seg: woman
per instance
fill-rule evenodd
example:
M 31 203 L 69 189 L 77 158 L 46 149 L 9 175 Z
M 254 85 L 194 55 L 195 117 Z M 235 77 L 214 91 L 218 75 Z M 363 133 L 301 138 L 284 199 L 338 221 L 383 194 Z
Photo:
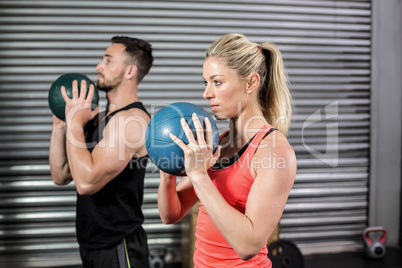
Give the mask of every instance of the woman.
M 197 223 L 196 238 L 196 249 L 193 259 L 196 267 L 272 267 L 267 255 L 266 243 L 281 218 L 288 196 L 294 182 L 296 171 L 296 160 L 294 152 L 286 138 L 291 112 L 291 99 L 281 55 L 278 49 L 270 43 L 257 44 L 249 41 L 245 36 L 238 34 L 229 34 L 213 42 L 207 51 L 203 68 L 203 75 L 205 82 L 204 98 L 208 100 L 215 117 L 219 120 L 229 119 L 230 129 L 221 135 L 218 149 L 213 154 L 210 122 L 206 119 L 206 133 L 205 138 L 197 116 L 193 116 L 197 132 L 197 139 L 193 138 L 187 123 L 182 119 L 182 126 L 189 140 L 188 146 L 171 133 L 172 140 L 184 150 L 187 175 L 176 186 L 176 177 L 162 172 L 158 195 L 158 205 L 161 218 L 164 223 L 177 223 L 200 200 L 200 205 Z

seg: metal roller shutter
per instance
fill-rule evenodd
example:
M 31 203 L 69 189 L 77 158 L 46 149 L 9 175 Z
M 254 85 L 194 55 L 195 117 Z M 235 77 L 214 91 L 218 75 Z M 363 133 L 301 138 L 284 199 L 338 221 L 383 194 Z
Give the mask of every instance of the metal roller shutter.
M 281 237 L 295 242 L 305 254 L 354 250 L 361 248 L 358 236 L 367 223 L 367 213 L 370 103 L 371 1 L 290 0 L 170 1 L 85 1 L 78 0 L 60 1 L 4 1 L 0 2 L 0 256 L 0 267 L 35 267 L 76 265 L 80 263 L 75 236 L 74 222 L 75 212 L 75 186 L 56 187 L 50 179 L 47 156 L 51 127 L 51 115 L 47 103 L 47 92 L 52 82 L 62 73 L 71 72 L 85 73 L 95 80 L 95 67 L 113 35 L 129 35 L 149 40 L 154 46 L 155 65 L 140 87 L 139 96 L 152 114 L 164 105 L 177 101 L 190 101 L 209 110 L 208 103 L 202 99 L 202 67 L 204 52 L 212 41 L 229 32 L 241 32 L 255 42 L 272 41 L 281 49 L 287 67 L 295 102 L 295 114 L 288 137 L 298 156 L 298 174 L 281 222 Z M 158 182 L 158 174 L 151 165 L 147 174 L 144 207 L 146 218 L 145 226 L 151 246 L 165 246 L 168 250 L 166 261 L 171 264 L 180 263 L 180 224 L 165 226 L 159 219 L 156 202 Z M 227 122 L 219 122 L 218 126 L 222 132 L 227 126 Z

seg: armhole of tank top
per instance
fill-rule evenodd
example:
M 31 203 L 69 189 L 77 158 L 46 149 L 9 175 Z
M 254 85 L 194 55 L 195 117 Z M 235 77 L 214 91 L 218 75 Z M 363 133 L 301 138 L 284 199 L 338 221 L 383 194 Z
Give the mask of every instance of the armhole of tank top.
M 242 155 L 247 151 L 251 143 L 253 143 L 253 141 L 258 135 L 258 133 L 256 133 L 247 143 L 247 144 L 242 147 L 242 149 L 231 158 L 227 161 L 224 163 L 220 162 L 220 163 L 217 162 L 218 165 L 220 165 L 220 167 L 214 168 L 215 164 L 211 169 L 214 170 L 218 170 L 230 167 L 232 165 L 241 159 Z M 276 130 L 275 128 L 271 127 L 271 130 L 270 128 L 261 139 L 260 142 L 271 133 Z M 253 153 L 253 157 L 255 153 L 255 151 L 259 148 L 256 148 Z M 226 136 L 228 131 L 223 134 Z
M 252 175 L 251 170 L 251 166 L 252 160 L 255 154 L 258 149 L 259 146 L 264 138 L 265 138 L 274 131 L 278 130 L 273 127 L 271 127 L 259 141 L 259 142 L 257 147 L 252 149 L 254 151 L 250 152 L 246 152 L 249 153 L 253 153 L 250 156 L 248 161 L 249 161 L 248 165 L 244 165 L 246 168 L 247 166 L 247 172 L 249 173 L 250 179 L 251 177 L 254 182 L 254 177 Z M 246 150 L 247 151 L 248 147 Z
M 144 112 L 151 118 L 151 116 L 145 108 L 141 102 L 134 102 L 122 108 L 115 111 L 114 111 L 107 116 L 106 116 L 101 120 L 105 122 L 105 126 L 111 118 L 119 112 L 124 111 L 135 108 L 142 110 Z

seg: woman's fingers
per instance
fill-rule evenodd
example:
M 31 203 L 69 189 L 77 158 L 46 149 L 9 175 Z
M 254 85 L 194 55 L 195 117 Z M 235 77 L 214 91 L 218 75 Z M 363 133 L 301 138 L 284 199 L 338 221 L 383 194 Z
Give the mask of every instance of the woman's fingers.
M 204 134 L 204 128 L 203 128 L 199 119 L 197 115 L 194 113 L 192 116 L 192 118 L 196 133 L 198 144 L 199 145 L 202 147 L 206 147 L 206 144 Z
M 181 118 L 180 121 L 182 128 L 189 142 L 189 144 L 191 144 L 195 145 L 196 143 L 193 133 L 187 123 L 185 119 L 183 118 Z
M 173 141 L 177 145 L 182 149 L 184 153 L 188 152 L 188 150 L 190 150 L 188 146 L 181 140 L 176 136 L 174 134 L 170 133 L 169 136 Z
M 213 135 L 212 126 L 210 121 L 208 117 L 206 117 L 204 121 L 205 127 L 205 136 L 206 136 L 205 140 L 209 147 L 212 148 L 213 148 Z
M 195 135 L 184 118 L 181 118 L 180 122 L 183 130 L 189 142 L 190 147 L 191 146 L 197 146 L 201 148 L 208 148 L 213 147 L 212 134 L 212 126 L 210 120 L 206 117 L 204 121 L 205 129 L 202 125 L 200 120 L 198 116 L 194 113 L 192 116 L 192 120 L 195 132 Z
M 211 166 L 215 165 L 215 164 L 219 158 L 220 156 L 221 150 L 221 146 L 219 145 L 216 149 L 215 153 L 214 153 L 212 158 L 211 161 Z
M 192 131 L 184 118 L 181 119 L 182 128 L 185 134 L 189 141 L 188 145 L 176 136 L 170 132 L 170 137 L 174 143 L 182 149 L 185 156 L 186 162 L 186 170 L 187 174 L 198 171 L 202 171 L 203 172 L 210 167 L 215 164 L 220 155 L 220 146 L 213 155 L 212 150 L 213 147 L 212 142 L 212 128 L 209 120 L 205 120 L 205 124 L 207 129 L 207 133 L 208 134 L 204 135 L 204 129 L 197 115 L 193 114 L 192 118 L 195 129 L 195 134 L 197 138 L 194 137 L 193 131 Z M 204 139 L 207 138 L 207 141 Z
M 194 149 L 198 148 L 202 149 L 207 148 L 213 148 L 212 139 L 212 127 L 210 121 L 205 117 L 205 125 L 206 129 L 205 130 L 200 121 L 197 115 L 194 113 L 192 116 L 193 126 L 194 124 L 196 139 L 193 132 L 184 118 L 180 118 L 180 122 L 183 130 L 189 142 L 188 145 L 181 140 L 177 137 L 171 133 L 171 139 L 181 148 L 185 151 L 184 147 L 187 149 L 191 148 Z M 204 130 L 206 133 L 204 137 Z

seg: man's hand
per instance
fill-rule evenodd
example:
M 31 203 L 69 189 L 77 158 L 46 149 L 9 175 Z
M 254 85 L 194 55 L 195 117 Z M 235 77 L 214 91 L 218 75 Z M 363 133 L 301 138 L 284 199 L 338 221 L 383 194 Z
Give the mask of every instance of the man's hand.
M 56 129 L 64 129 L 66 125 L 66 123 L 62 120 L 57 117 L 58 116 L 53 115 L 53 128 Z
M 92 119 L 98 114 L 99 110 L 99 105 L 95 110 L 91 110 L 92 101 L 94 94 L 95 89 L 93 83 L 89 87 L 88 96 L 87 93 L 87 84 L 85 80 L 81 80 L 81 91 L 78 90 L 78 82 L 74 79 L 72 86 L 72 98 L 71 100 L 67 94 L 66 89 L 63 85 L 61 88 L 61 93 L 66 103 L 65 109 L 66 119 L 66 125 L 70 126 L 75 123 L 78 126 L 84 127 L 86 123 Z

